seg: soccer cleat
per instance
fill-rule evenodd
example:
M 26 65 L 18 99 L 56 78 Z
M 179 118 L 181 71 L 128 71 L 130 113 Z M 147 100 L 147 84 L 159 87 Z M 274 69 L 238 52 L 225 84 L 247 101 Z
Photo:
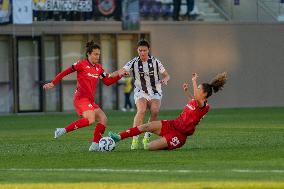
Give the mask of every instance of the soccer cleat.
M 143 146 L 145 150 L 147 150 L 150 142 L 149 138 L 143 138 L 143 139 L 142 143 L 143 141 Z
M 139 143 L 138 139 L 133 139 L 132 142 L 131 146 L 131 150 L 137 150 L 138 148 L 138 143 Z
M 121 139 L 120 135 L 116 133 L 114 133 L 110 131 L 108 134 L 108 136 L 112 138 L 115 142 L 119 142 Z
M 58 138 L 65 134 L 66 132 L 65 128 L 57 128 L 54 133 L 54 138 Z
M 95 142 L 92 142 L 91 146 L 89 147 L 89 151 L 92 152 L 100 151 L 99 150 L 99 144 Z

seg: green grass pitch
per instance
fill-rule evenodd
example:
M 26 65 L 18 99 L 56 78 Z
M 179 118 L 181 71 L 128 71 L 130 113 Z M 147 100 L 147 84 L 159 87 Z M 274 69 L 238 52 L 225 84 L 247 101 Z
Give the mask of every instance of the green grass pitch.
M 62 127 L 79 118 L 74 114 L 67 114 L 63 113 L 34 115 L 32 114 L 0 116 L 0 188 L 113 188 L 157 188 L 161 186 L 165 188 L 284 188 L 284 108 L 249 108 L 245 109 L 214 109 L 200 122 L 194 135 L 188 138 L 186 145 L 180 149 L 172 151 L 160 151 L 152 152 L 141 149 L 137 151 L 130 151 L 131 138 L 117 144 L 115 151 L 108 153 L 89 153 L 88 149 L 93 133 L 94 126 L 87 127 L 65 135 L 58 139 L 53 139 L 54 130 L 58 127 Z M 108 123 L 106 133 L 111 130 L 116 132 L 127 128 L 132 125 L 134 113 L 107 111 Z M 161 111 L 159 119 L 174 119 L 181 111 Z

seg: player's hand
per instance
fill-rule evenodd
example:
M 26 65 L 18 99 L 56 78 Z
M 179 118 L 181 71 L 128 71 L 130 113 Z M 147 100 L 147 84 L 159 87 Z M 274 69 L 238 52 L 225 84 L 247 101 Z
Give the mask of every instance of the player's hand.
M 119 76 L 121 77 L 125 76 L 129 76 L 129 72 L 124 69 L 119 69 L 118 72 Z
M 189 87 L 189 84 L 188 83 L 184 83 L 183 85 L 183 89 L 184 91 L 188 91 Z
M 159 82 L 163 85 L 167 85 L 168 81 L 168 80 L 164 78 L 165 79 L 163 79 Z
M 51 83 L 48 83 L 43 86 L 43 89 L 46 90 L 50 89 L 54 87 L 54 85 L 51 81 Z
M 197 81 L 198 75 L 197 73 L 193 73 L 192 76 L 192 81 Z

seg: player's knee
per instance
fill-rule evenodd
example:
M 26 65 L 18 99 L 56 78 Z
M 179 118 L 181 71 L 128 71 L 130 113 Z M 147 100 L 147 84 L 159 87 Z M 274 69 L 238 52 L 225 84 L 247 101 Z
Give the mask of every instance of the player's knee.
M 89 122 L 89 124 L 93 124 L 95 121 L 95 117 L 94 116 L 91 116 L 87 117 L 87 118 Z
M 153 142 L 150 142 L 147 147 L 148 148 L 146 149 L 151 151 L 152 150 L 156 150 L 155 146 Z
M 159 109 L 151 109 L 151 116 L 156 118 L 157 116 L 158 118 Z
M 137 115 L 140 116 L 144 116 L 146 112 L 146 109 L 140 109 L 142 110 L 137 110 Z

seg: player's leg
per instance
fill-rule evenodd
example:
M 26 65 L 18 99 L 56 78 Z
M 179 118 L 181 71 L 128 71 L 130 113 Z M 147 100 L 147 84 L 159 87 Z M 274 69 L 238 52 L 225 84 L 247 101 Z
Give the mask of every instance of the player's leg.
M 96 107 L 92 105 L 92 104 L 89 100 L 85 99 L 77 99 L 75 100 L 74 101 L 74 106 L 76 111 L 79 116 L 82 116 L 82 118 L 77 120 L 76 121 L 71 123 L 64 128 L 58 128 L 55 130 L 55 134 L 54 138 L 58 138 L 66 133 L 71 132 L 75 130 L 79 129 L 83 127 L 89 126 L 90 124 L 94 123 L 95 119 L 95 115 L 93 110 L 96 108 Z
M 159 99 L 153 99 L 148 102 L 148 104 L 150 109 L 150 113 L 149 122 L 156 121 L 158 119 L 158 115 L 160 108 L 161 104 L 161 100 Z M 146 132 L 144 136 L 143 143 L 144 149 L 147 149 L 147 147 L 150 141 L 151 134 L 150 132 Z
M 107 118 L 104 112 L 99 108 L 98 108 L 94 110 L 94 113 L 96 118 L 97 124 L 94 130 L 94 133 L 91 146 L 90 145 L 89 151 L 98 151 L 99 147 L 98 146 L 99 141 L 102 137 L 105 131 L 105 129 L 107 122 Z
M 163 150 L 168 148 L 168 144 L 166 139 L 163 137 L 160 138 L 153 141 L 148 144 L 148 148 L 146 149 L 151 150 Z
M 135 127 L 133 127 L 121 132 L 118 134 L 110 132 L 109 131 L 109 136 L 115 140 L 117 142 L 126 138 L 132 137 L 140 134 L 144 132 L 149 132 L 154 133 L 158 135 L 160 135 L 162 127 L 162 125 L 161 121 L 154 121 Z
M 140 98 L 136 100 L 136 104 L 137 110 L 136 114 L 134 118 L 133 127 L 135 127 L 143 124 L 144 119 L 146 110 L 147 108 L 147 100 L 144 98 Z M 138 136 L 135 135 L 133 138 L 131 146 L 132 151 L 133 150 L 138 149 Z

